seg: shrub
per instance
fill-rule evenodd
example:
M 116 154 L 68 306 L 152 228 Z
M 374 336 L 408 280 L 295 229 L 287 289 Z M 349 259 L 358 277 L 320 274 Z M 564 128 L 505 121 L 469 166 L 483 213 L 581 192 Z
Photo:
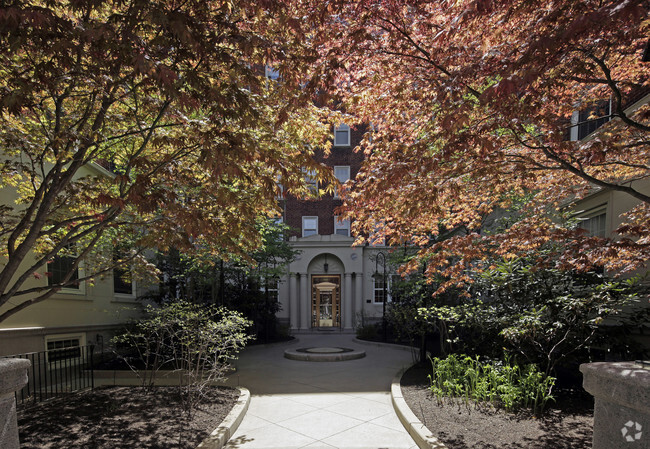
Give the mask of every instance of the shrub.
M 643 357 L 642 353 L 635 353 L 629 337 L 622 333 L 617 337 L 612 329 L 632 329 L 649 316 L 650 309 L 637 310 L 646 291 L 637 283 L 638 279 L 615 280 L 595 272 L 582 273 L 550 267 L 537 267 L 532 259 L 493 260 L 490 267 L 474 274 L 475 281 L 472 287 L 472 298 L 456 306 L 434 306 L 418 310 L 421 316 L 430 321 L 443 321 L 454 335 L 448 339 L 457 343 L 456 351 L 478 353 L 499 358 L 502 348 L 542 368 L 546 375 L 555 374 L 557 366 L 566 366 L 573 369 L 580 363 L 588 360 L 588 352 L 592 346 L 616 346 L 627 352 L 620 357 Z
M 179 388 L 185 411 L 190 413 L 203 396 L 204 389 L 213 382 L 225 380 L 225 374 L 231 361 L 250 338 L 245 332 L 250 323 L 237 312 L 217 307 L 192 304 L 186 301 L 179 300 L 158 307 L 148 306 L 146 318 L 137 321 L 127 330 L 113 339 L 114 343 L 127 347 L 136 352 L 141 363 L 145 368 L 144 372 L 134 369 L 140 378 L 144 388 L 149 388 L 154 385 L 157 373 L 162 367 L 170 367 L 183 372 L 183 381 L 179 384 Z
M 511 364 L 507 358 L 505 362 L 481 362 L 478 357 L 474 358 L 465 355 L 457 356 L 453 354 L 444 359 L 435 358 L 431 360 L 433 373 L 429 376 L 431 392 L 439 399 L 444 396 L 449 397 L 459 397 L 467 401 L 471 400 L 489 402 L 502 406 L 508 411 L 524 407 L 530 409 L 535 413 L 542 412 L 548 400 L 552 398 L 551 391 L 556 379 L 540 372 L 535 365 L 531 364 L 521 368 L 517 365 Z
M 379 329 L 377 324 L 368 324 L 361 326 L 357 327 L 356 331 L 356 335 L 358 339 L 365 340 L 377 340 L 379 337 Z

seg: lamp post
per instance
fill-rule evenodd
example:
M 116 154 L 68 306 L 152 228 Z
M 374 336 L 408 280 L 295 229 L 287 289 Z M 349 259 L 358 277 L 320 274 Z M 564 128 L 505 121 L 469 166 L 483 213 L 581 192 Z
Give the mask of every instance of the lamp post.
M 386 263 L 386 254 L 380 251 L 376 255 L 375 262 L 376 264 L 374 276 L 376 280 L 379 276 L 378 267 L 378 263 L 381 255 L 383 270 L 383 289 L 382 312 L 383 341 L 386 342 L 387 340 L 387 332 L 386 313 L 387 291 Z

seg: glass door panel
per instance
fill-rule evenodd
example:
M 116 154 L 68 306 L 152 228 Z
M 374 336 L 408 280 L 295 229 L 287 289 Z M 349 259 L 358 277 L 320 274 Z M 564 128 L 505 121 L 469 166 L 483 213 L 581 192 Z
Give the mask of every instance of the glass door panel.
M 330 290 L 329 292 L 321 291 L 320 293 L 319 310 L 319 327 L 329 327 L 333 326 L 332 313 L 332 293 Z
M 311 321 L 312 327 L 340 327 L 340 275 L 316 275 L 312 276 Z

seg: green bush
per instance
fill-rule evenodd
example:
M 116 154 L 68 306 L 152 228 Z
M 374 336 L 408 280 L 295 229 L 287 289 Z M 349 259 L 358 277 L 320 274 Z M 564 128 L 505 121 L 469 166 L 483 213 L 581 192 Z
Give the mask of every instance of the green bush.
M 498 358 L 503 350 L 538 366 L 548 375 L 556 375 L 558 366 L 575 371 L 579 364 L 589 361 L 592 347 L 616 348 L 619 353 L 615 356 L 625 359 L 646 357 L 641 348 L 635 348 L 628 332 L 641 328 L 650 315 L 650 309 L 641 307 L 648 290 L 637 279 L 617 280 L 595 272 L 584 273 L 549 267 L 537 267 L 532 257 L 528 259 L 498 260 L 486 261 L 484 269 L 473 273 L 474 282 L 471 291 L 471 298 L 453 306 L 431 306 L 417 310 L 421 319 L 431 322 L 444 322 L 449 332 L 448 340 L 454 343 L 454 352 L 466 352 Z
M 432 373 L 429 377 L 431 391 L 439 400 L 443 397 L 460 397 L 466 401 L 473 400 L 493 403 L 503 407 L 507 410 L 513 410 L 521 408 L 531 409 L 534 413 L 542 412 L 548 400 L 553 399 L 551 392 L 556 379 L 540 372 L 535 365 L 531 364 L 521 368 L 517 365 L 512 365 L 508 359 L 504 362 L 481 362 L 478 357 L 474 358 L 464 355 L 458 356 L 453 354 L 444 359 L 435 358 L 431 360 L 432 366 Z
M 358 327 L 356 330 L 356 335 L 358 339 L 365 340 L 377 340 L 379 337 L 379 332 L 378 325 L 374 324 L 369 324 Z
M 137 321 L 127 330 L 113 339 L 114 343 L 137 353 L 138 364 L 145 367 L 144 372 L 133 368 L 140 378 L 143 387 L 150 389 L 155 383 L 157 372 L 162 368 L 169 368 L 182 371 L 183 375 L 179 388 L 185 411 L 190 413 L 203 396 L 204 389 L 216 381 L 225 380 L 225 373 L 229 368 L 229 364 L 250 338 L 245 332 L 250 325 L 239 313 L 218 307 L 193 304 L 183 300 L 179 300 L 156 307 L 149 305 L 147 309 L 147 317 Z

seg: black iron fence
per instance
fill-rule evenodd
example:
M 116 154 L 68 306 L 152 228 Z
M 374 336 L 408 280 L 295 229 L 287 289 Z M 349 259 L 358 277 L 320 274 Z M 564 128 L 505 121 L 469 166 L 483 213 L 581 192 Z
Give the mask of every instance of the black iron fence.
M 94 345 L 87 345 L 53 349 L 46 351 L 7 356 L 4 358 L 19 358 L 31 360 L 31 367 L 28 373 L 29 381 L 25 387 L 16 393 L 16 400 L 18 405 L 27 405 L 88 388 L 94 388 L 94 380 L 93 361 Z

